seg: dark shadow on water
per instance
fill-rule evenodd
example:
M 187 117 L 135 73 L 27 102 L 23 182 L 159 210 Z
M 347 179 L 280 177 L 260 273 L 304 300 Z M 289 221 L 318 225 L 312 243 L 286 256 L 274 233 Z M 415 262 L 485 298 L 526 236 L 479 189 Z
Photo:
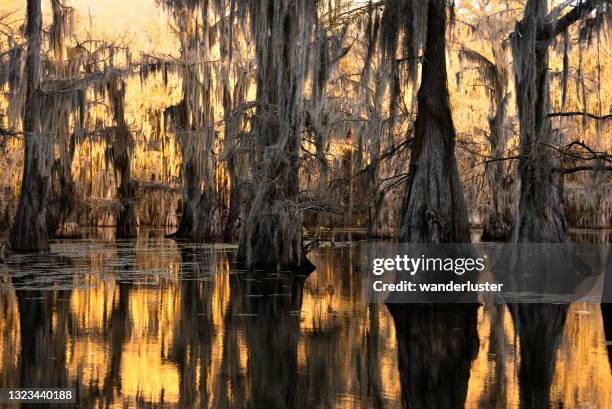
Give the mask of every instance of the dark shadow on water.
M 479 342 L 477 327 L 477 316 L 478 304 L 429 304 L 425 305 L 387 304 L 395 325 L 398 348 L 398 364 L 400 376 L 402 400 L 405 408 L 416 409 L 449 409 L 465 407 L 471 364 L 478 352 Z
M 232 282 L 232 308 L 232 312 L 243 328 L 248 349 L 248 372 L 251 384 L 249 406 L 253 408 L 294 408 L 307 407 L 304 398 L 308 393 L 301 393 L 298 378 L 298 342 L 300 338 L 300 315 L 302 306 L 303 288 L 306 276 L 293 274 L 287 275 L 273 273 L 269 274 L 249 274 L 239 275 Z
M 521 407 L 525 408 L 576 407 L 571 397 L 558 393 L 570 381 L 577 389 L 576 395 L 593 407 L 604 407 L 606 387 L 575 373 L 575 345 L 593 334 L 594 321 L 599 325 L 599 314 L 580 314 L 582 325 L 578 327 L 572 313 L 567 323 L 582 332 L 562 343 L 563 349 L 558 354 L 568 309 L 557 305 L 512 305 L 508 315 L 504 305 L 485 304 L 480 315 L 476 305 L 366 305 L 363 296 L 365 276 L 358 269 L 361 254 L 356 246 L 318 249 L 313 259 L 319 268 L 313 275 L 237 270 L 231 264 L 234 247 L 198 246 L 153 237 L 134 240 L 94 239 L 55 241 L 51 253 L 33 257 L 12 256 L 0 280 L 4 293 L 4 339 L 15 340 L 15 352 L 2 347 L 1 386 L 76 387 L 79 407 L 272 408 L 319 408 L 336 407 L 433 409 L 473 407 L 488 408 Z M 609 357 L 596 353 L 587 341 L 589 362 L 584 363 L 585 372 L 612 357 L 611 344 L 607 345 Z M 604 305 L 601 310 L 607 342 L 612 339 L 612 310 Z M 479 348 L 479 335 L 488 345 L 473 363 Z M 503 317 L 514 322 L 517 345 L 513 342 L 509 323 Z M 514 396 L 514 361 L 520 395 Z M 556 364 L 563 373 L 554 377 Z M 52 282 L 57 287 L 43 290 Z M 520 357 L 511 356 L 520 349 Z
M 610 246 L 607 259 L 606 276 L 605 274 L 603 288 L 601 309 L 606 345 L 611 372 L 612 374 L 612 246 Z
M 228 279 L 229 297 L 223 330 L 223 356 L 220 361 L 221 371 L 212 397 L 207 395 L 207 371 L 214 362 L 211 354 L 215 328 L 212 321 L 214 310 L 213 280 L 202 279 L 209 274 L 218 274 L 203 266 L 230 264 L 227 255 L 221 260 L 210 260 L 210 255 L 185 246 L 180 249 L 183 262 L 181 286 L 181 320 L 176 323 L 176 338 L 172 346 L 170 359 L 178 365 L 180 373 L 180 407 L 188 407 L 197 402 L 203 407 L 210 405 L 220 409 L 240 407 L 251 408 L 293 408 L 306 407 L 299 390 L 297 348 L 300 335 L 300 315 L 305 275 L 239 271 L 222 277 L 215 278 L 217 286 L 224 286 L 219 280 Z M 240 367 L 240 362 L 247 362 L 246 375 Z M 231 385 L 232 392 L 228 393 L 225 385 Z
M 110 364 L 108 371 L 105 375 L 103 381 L 101 394 L 106 405 L 109 406 L 113 403 L 115 393 L 121 394 L 122 389 L 121 376 L 121 370 L 123 355 L 123 346 L 129 336 L 131 324 L 129 311 L 130 293 L 134 285 L 130 281 L 124 280 L 119 280 L 117 284 L 119 290 L 113 294 L 112 309 L 106 335 L 109 346 L 108 351 Z M 136 268 L 135 258 L 136 248 L 136 241 L 127 239 L 116 243 L 117 251 L 123 254 L 124 264 L 120 267 L 118 272 L 125 275 Z
M 563 332 L 569 309 L 569 304 L 510 304 L 509 307 L 513 321 L 515 330 L 519 338 L 520 346 L 519 391 L 521 408 L 530 409 L 543 409 L 551 407 L 550 390 L 555 368 L 556 354 Z
M 608 304 L 601 304 L 602 320 L 603 322 L 606 346 L 610 368 L 612 374 L 612 304 L 606 303 Z
M 70 385 L 66 367 L 66 353 L 65 342 L 70 326 L 69 308 L 70 290 L 15 290 L 18 305 L 21 343 L 19 362 L 19 379 L 16 383 L 19 388 L 45 388 L 60 387 L 64 388 Z M 13 284 L 17 287 L 31 278 L 27 277 L 13 278 Z M 22 403 L 22 408 L 40 408 L 41 404 L 27 403 Z M 48 407 L 63 407 L 59 404 L 44 404 Z

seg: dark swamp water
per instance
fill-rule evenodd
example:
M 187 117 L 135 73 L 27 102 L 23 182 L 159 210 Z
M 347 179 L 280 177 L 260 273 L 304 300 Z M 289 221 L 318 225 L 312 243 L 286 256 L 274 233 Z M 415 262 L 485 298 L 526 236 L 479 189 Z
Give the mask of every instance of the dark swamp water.
M 577 304 L 567 308 L 555 306 L 520 311 L 523 337 L 519 337 L 508 308 L 494 305 L 423 308 L 408 306 L 393 309 L 364 303 L 362 276 L 358 271 L 359 241 L 319 248 L 308 256 L 318 268 L 308 276 L 277 274 L 254 275 L 231 268 L 233 246 L 198 247 L 163 238 L 162 232 L 153 230 L 132 241 L 113 241 L 111 231 L 84 232 L 82 239 L 54 240 L 51 253 L 37 256 L 11 256 L 8 264 L 0 267 L 0 387 L 71 387 L 77 390 L 79 407 L 114 408 L 143 407 L 277 408 L 402 408 L 500 408 L 511 407 L 612 408 L 612 375 L 603 321 L 612 319 L 599 305 Z M 582 242 L 609 242 L 609 232 L 574 232 L 574 238 Z

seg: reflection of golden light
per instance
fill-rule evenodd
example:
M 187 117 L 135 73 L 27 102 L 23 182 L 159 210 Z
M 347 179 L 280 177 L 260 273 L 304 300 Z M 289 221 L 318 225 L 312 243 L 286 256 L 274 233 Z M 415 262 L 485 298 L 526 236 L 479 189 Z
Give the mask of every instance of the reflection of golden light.
M 230 385 L 220 385 L 224 347 L 224 325 L 227 308 L 230 300 L 230 282 L 229 261 L 223 258 L 217 265 L 214 275 L 213 288 L 211 300 L 211 312 L 212 324 L 215 329 L 213 337 L 211 341 L 211 363 L 209 367 L 205 369 L 207 373 L 207 393 L 211 402 L 220 399 L 219 394 L 227 394 L 230 399 L 233 395 Z
M 91 274 L 75 280 L 76 288 L 70 291 L 69 317 L 59 308 L 53 309 L 53 324 L 59 327 L 69 318 L 72 330 L 65 333 L 66 367 L 70 383 L 79 380 L 87 397 L 91 386 L 102 388 L 111 368 L 111 360 L 120 358 L 118 373 L 121 386 L 110 391 L 111 407 L 118 408 L 131 405 L 139 399 L 152 404 L 178 403 L 182 389 L 202 388 L 211 408 L 224 401 L 230 406 L 249 401 L 252 396 L 250 377 L 261 373 L 249 373 L 249 355 L 257 352 L 241 325 L 242 321 L 227 316 L 232 298 L 228 258 L 219 260 L 213 281 L 201 282 L 198 288 L 214 330 L 197 342 L 184 345 L 187 362 L 194 362 L 187 377 L 181 378 L 181 366 L 169 356 L 178 337 L 176 324 L 189 317 L 181 317 L 182 294 L 178 271 L 180 255 L 175 243 L 161 239 L 154 254 L 147 250 L 146 242 L 139 239 L 134 267 L 139 270 L 158 269 L 163 272 L 148 281 L 153 286 L 132 284 L 121 295 L 130 297 L 121 322 L 126 328 L 119 350 L 112 350 L 113 314 L 119 307 L 120 292 L 114 276 L 104 273 L 103 261 L 114 261 L 116 254 L 114 249 L 77 260 L 79 268 L 90 266 Z M 393 319 L 384 305 L 367 305 L 362 300 L 358 274 L 337 270 L 348 261 L 337 251 L 320 251 L 311 258 L 319 268 L 306 281 L 303 295 L 301 332 L 296 348 L 298 375 L 307 377 L 309 384 L 318 381 L 318 369 L 324 368 L 334 374 L 319 388 L 334 388 L 327 391 L 330 407 L 368 407 L 371 394 L 367 389 L 376 386 L 385 407 L 398 407 L 401 397 L 396 342 Z M 567 407 L 609 407 L 612 402 L 611 379 L 599 307 L 592 305 L 573 305 L 570 310 L 558 352 L 551 393 L 552 402 L 564 402 Z M 465 408 L 479 408 L 498 392 L 498 407 L 517 407 L 519 403 L 518 378 L 519 354 L 509 311 L 503 308 L 503 329 L 499 337 L 504 347 L 501 358 L 503 378 L 498 390 L 494 390 L 495 356 L 489 355 L 493 308 L 486 306 L 479 309 L 478 322 L 480 345 L 477 357 L 472 363 Z M 5 383 L 18 378 L 19 342 L 19 320 L 17 302 L 14 290 L 0 290 L 0 379 Z M 242 385 L 232 383 L 234 376 L 241 378 Z M 194 407 L 202 404 L 196 394 Z M 53 302 L 62 302 L 50 292 Z M 360 373 L 366 367 L 368 374 Z
M 156 340 L 142 340 L 138 342 L 129 342 L 124 348 L 122 352 L 121 380 L 122 384 L 122 394 L 132 397 L 142 397 L 146 402 L 157 403 L 163 401 L 169 403 L 177 402 L 179 398 L 179 371 L 175 365 L 167 362 L 162 357 L 163 352 L 167 347 L 161 339 Z
M 4 286 L 9 283 L 0 275 L 0 312 L 0 373 L 6 376 L 0 376 L 0 387 L 15 386 L 17 374 L 19 354 L 20 336 L 19 310 L 15 293 Z M 4 274 L 2 266 L 0 267 L 0 274 Z
M 392 318 L 384 305 L 370 305 L 363 302 L 363 287 L 353 282 L 354 277 L 348 278 L 352 273 L 343 274 L 337 270 L 346 267 L 343 258 L 330 252 L 309 256 L 318 269 L 307 278 L 304 288 L 301 315 L 301 336 L 297 346 L 298 371 L 307 372 L 310 365 L 317 365 L 318 359 L 323 359 L 327 367 L 334 368 L 333 387 L 342 391 L 332 406 L 341 408 L 362 407 L 365 396 L 363 381 L 354 374 L 356 366 L 369 367 L 374 359 L 378 366 L 368 375 L 389 407 L 395 407 L 401 400 L 401 392 L 397 362 L 395 330 Z M 332 355 L 326 355 L 325 345 L 318 345 L 319 334 L 335 333 L 333 340 L 339 345 L 331 347 L 337 352 Z M 371 345 L 372 350 L 366 351 L 366 339 L 371 338 L 377 341 L 377 345 Z M 348 279 L 352 284 L 348 290 L 344 288 Z M 346 317 L 352 317 L 347 322 Z M 314 363 L 308 363 L 311 358 Z
M 571 306 L 565 328 L 564 335 L 557 354 L 557 360 L 551 393 L 551 401 L 556 402 L 563 402 L 564 407 L 586 407 L 591 401 L 593 407 L 612 408 L 612 376 L 605 346 L 605 338 L 599 305 L 587 304 L 577 304 Z

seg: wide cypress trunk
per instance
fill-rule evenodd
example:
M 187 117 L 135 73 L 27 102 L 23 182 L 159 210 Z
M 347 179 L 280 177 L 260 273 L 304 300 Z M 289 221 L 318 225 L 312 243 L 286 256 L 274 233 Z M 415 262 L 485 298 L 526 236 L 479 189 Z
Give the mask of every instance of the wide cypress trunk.
M 291 270 L 312 268 L 303 251 L 303 234 L 302 230 L 303 216 L 299 201 L 299 161 L 303 120 L 303 89 L 306 72 L 307 47 L 316 14 L 316 2 L 302 0 L 298 1 L 285 0 L 278 2 L 269 0 L 252 4 L 251 12 L 255 29 L 258 70 L 257 75 L 257 111 L 253 126 L 253 133 L 256 139 L 253 200 L 246 220 L 242 227 L 238 252 L 238 261 L 245 264 L 248 269 Z
M 49 251 L 48 229 L 46 217 L 46 206 L 50 189 L 51 175 L 51 151 L 50 142 L 41 131 L 41 98 L 40 94 L 41 70 L 42 17 L 40 0 L 27 0 L 27 23 L 26 32 L 28 43 L 28 47 L 25 71 L 27 86 L 24 110 L 23 128 L 24 134 L 24 167 L 20 199 L 10 237 L 11 247 L 16 251 L 28 252 Z
M 517 23 L 516 30 L 512 37 L 512 46 L 517 106 L 520 124 L 520 144 L 519 175 L 521 184 L 518 213 L 513 234 L 513 242 L 567 242 L 567 226 L 562 204 L 563 192 L 563 175 L 553 170 L 556 164 L 555 153 L 552 147 L 555 143 L 552 132 L 551 121 L 547 116 L 550 111 L 550 83 L 548 69 L 548 49 L 551 43 L 551 39 L 540 41 L 538 34 L 546 28 L 547 0 L 529 0 L 526 5 L 523 20 Z
M 445 44 L 446 13 L 444 0 L 434 0 L 429 2 L 427 36 L 423 56 L 421 83 L 418 93 L 418 113 L 415 125 L 415 133 L 410 162 L 407 190 L 404 200 L 403 220 L 400 231 L 400 240 L 406 242 L 469 242 L 469 229 L 466 209 L 454 151 L 455 143 L 455 131 L 450 110 L 447 80 Z

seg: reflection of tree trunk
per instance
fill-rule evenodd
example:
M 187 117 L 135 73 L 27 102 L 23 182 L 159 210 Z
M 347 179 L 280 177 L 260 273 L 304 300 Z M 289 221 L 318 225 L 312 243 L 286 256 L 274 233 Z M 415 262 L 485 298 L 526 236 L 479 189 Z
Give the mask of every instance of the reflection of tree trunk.
M 206 408 L 209 404 L 207 394 L 208 373 L 211 366 L 211 353 L 214 330 L 211 320 L 212 285 L 210 281 L 196 280 L 200 274 L 199 265 L 206 266 L 206 262 L 197 258 L 198 254 L 205 255 L 188 248 L 180 248 L 183 263 L 182 274 L 186 279 L 181 281 L 181 300 L 180 319 L 176 324 L 175 335 L 169 358 L 179 366 L 180 396 L 179 407 L 193 405 L 198 397 L 197 393 L 199 390 L 200 406 Z M 198 384 L 198 367 L 201 371 Z
M 239 333 L 234 326 L 235 313 L 240 311 L 240 300 L 242 296 L 241 292 L 232 290 L 231 295 L 231 300 L 227 307 L 226 316 L 223 325 L 223 354 L 221 362 L 220 380 L 217 383 L 217 390 L 213 393 L 220 398 L 216 403 L 216 407 L 220 409 L 231 408 L 235 406 L 231 402 L 228 395 L 225 390 L 224 385 L 230 384 L 234 393 L 234 397 L 238 400 L 247 395 L 246 386 L 248 382 L 246 378 L 249 374 L 243 374 L 239 366 L 241 354 L 245 351 L 241 349 Z M 232 280 L 238 281 L 237 275 L 233 275 Z
M 244 313 L 257 315 L 247 318 L 245 333 L 249 353 L 248 368 L 250 391 L 250 406 L 256 408 L 294 408 L 306 405 L 300 401 L 307 395 L 298 391 L 297 348 L 300 335 L 300 315 L 295 313 L 301 311 L 304 277 L 299 276 L 291 277 L 284 276 L 280 278 L 248 281 L 241 281 L 242 288 L 240 293 L 254 296 L 246 297 Z
M 490 313 L 491 319 L 490 323 L 489 344 L 488 355 L 494 357 L 493 369 L 493 373 L 487 382 L 479 400 L 479 407 L 486 408 L 500 408 L 508 406 L 506 393 L 507 379 L 505 373 L 505 348 L 506 344 L 504 323 L 505 311 L 505 304 L 496 304 L 490 306 Z
M 605 274 L 603 287 L 601 308 L 604 331 L 611 372 L 612 370 L 612 303 L 610 303 L 612 300 L 612 247 L 610 245 L 607 260 L 607 266 L 605 270 Z M 610 239 L 612 243 L 612 235 Z
M 16 290 L 19 314 L 21 347 L 19 361 L 20 375 L 19 388 L 31 388 L 38 387 L 47 388 L 51 387 L 62 388 L 70 387 L 66 367 L 66 344 L 68 340 L 68 322 L 70 291 Z M 41 405 L 24 403 L 23 408 L 35 408 Z M 14 279 L 14 284 L 19 285 L 19 281 Z M 46 405 L 51 407 L 63 405 Z
M 515 331 L 518 335 L 520 340 L 520 353 L 519 384 L 521 407 L 531 409 L 548 408 L 550 404 L 550 388 L 555 366 L 555 356 L 563 331 L 569 307 L 568 305 L 550 304 L 513 304 L 509 306 L 512 315 Z
M 28 47 L 25 71 L 27 86 L 24 110 L 23 127 L 25 136 L 24 147 L 24 167 L 19 204 L 15 217 L 10 239 L 13 250 L 18 251 L 49 251 L 48 230 L 46 215 L 46 208 L 50 187 L 50 168 L 51 152 L 48 139 L 41 131 L 41 98 L 40 94 L 41 68 L 42 17 L 40 0 L 27 0 L 27 24 L 26 28 Z
M 612 372 L 612 304 L 606 303 L 601 303 L 602 318 L 603 324 L 608 357 L 610 365 L 610 369 Z
M 518 214 L 515 226 L 515 241 L 540 242 L 565 242 L 567 238 L 567 228 L 562 205 L 562 175 L 552 170 L 555 165 L 554 151 L 551 145 L 555 144 L 552 132 L 551 121 L 547 116 L 550 111 L 550 89 L 548 67 L 548 49 L 550 41 L 539 41 L 538 34 L 547 27 L 547 0 L 529 0 L 526 5 L 523 20 L 518 23 L 516 31 L 512 37 L 513 64 L 515 68 L 515 85 L 517 97 L 517 107 L 520 124 L 520 147 L 519 174 L 521 183 Z
M 415 125 L 414 143 L 412 147 L 407 189 L 404 201 L 403 219 L 400 231 L 400 240 L 407 242 L 469 242 L 469 230 L 466 209 L 454 151 L 455 143 L 455 131 L 450 110 L 447 83 L 446 56 L 445 49 L 446 11 L 445 2 L 441 0 L 429 1 L 427 37 L 423 58 L 421 84 L 418 93 L 418 113 Z
M 461 304 L 453 305 L 447 304 L 413 305 L 387 304 L 395 324 L 398 349 L 398 361 L 403 402 L 405 407 L 413 409 L 442 409 L 463 408 L 466 400 L 471 364 L 477 353 L 479 345 L 477 326 L 477 304 Z
M 364 385 L 367 389 L 367 395 L 372 396 L 373 405 L 376 409 L 385 407 L 383 397 L 384 384 L 385 380 L 382 379 L 381 363 L 378 343 L 381 339 L 379 310 L 380 304 L 369 304 L 369 309 L 368 313 L 369 321 L 369 330 L 366 335 L 367 363 L 367 383 Z
M 602 303 L 601 306 L 602 319 L 603 323 L 605 340 L 611 372 L 612 372 L 612 304 L 608 303 Z
M 129 297 L 132 284 L 119 282 L 118 284 L 119 288 L 117 300 L 113 299 L 113 308 L 108 329 L 110 330 L 109 351 L 109 359 L 110 365 L 103 384 L 104 396 L 107 405 L 111 405 L 113 401 L 115 390 L 120 394 L 122 389 L 120 373 L 121 369 L 123 346 L 127 338 L 129 331 Z

